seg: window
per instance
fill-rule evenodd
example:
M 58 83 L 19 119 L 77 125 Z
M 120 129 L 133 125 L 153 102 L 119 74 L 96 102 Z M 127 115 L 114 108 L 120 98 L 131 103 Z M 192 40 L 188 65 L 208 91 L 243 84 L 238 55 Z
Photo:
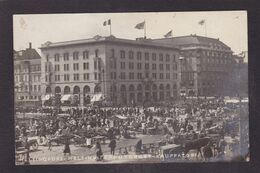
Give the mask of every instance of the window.
M 159 78 L 162 79 L 164 78 L 163 72 L 162 74 L 161 72 Z
M 159 69 L 162 70 L 163 70 L 163 64 L 159 64 Z
M 130 70 L 134 69 L 134 63 L 133 62 L 129 62 L 129 69 L 132 69 Z
M 41 89 L 41 86 L 39 84 L 38 86 L 38 91 L 42 90 Z
M 163 61 L 163 54 L 160 53 L 159 56 L 159 61 Z
M 156 64 L 154 64 L 156 63 L 152 64 L 152 69 L 155 70 L 156 70 Z
M 97 72 L 95 72 L 94 75 L 94 80 L 97 80 Z
M 55 62 L 59 62 L 59 54 L 55 54 L 54 56 L 54 60 Z
M 145 77 L 148 78 L 149 78 L 149 73 L 145 73 Z
M 47 54 L 46 57 L 46 61 L 49 62 L 49 54 Z
M 149 63 L 145 63 L 145 69 L 148 70 L 149 70 Z
M 142 79 L 142 73 L 137 73 L 137 79 Z
M 114 72 L 114 79 L 117 79 L 117 74 L 118 73 Z
M 152 77 L 153 79 L 157 79 L 157 74 L 156 73 L 152 73 Z
M 84 73 L 84 75 L 83 76 L 85 81 L 88 80 L 89 80 L 89 73 Z
M 111 57 L 114 58 L 115 56 L 115 50 L 113 49 L 111 49 Z
M 98 62 L 98 69 L 101 70 L 101 60 L 100 59 L 96 62 Z
M 133 59 L 134 58 L 134 54 L 133 51 L 129 51 L 128 53 L 129 55 L 129 59 Z
M 121 72 L 120 77 L 120 79 L 124 80 L 125 78 L 126 80 L 125 73 L 123 72 Z
M 148 61 L 149 61 L 149 53 L 147 51 L 145 54 L 145 60 Z
M 79 53 L 77 52 L 73 52 L 73 60 L 78 60 L 79 59 L 79 55 L 78 57 Z
M 173 70 L 177 71 L 177 64 L 173 64 Z
M 37 87 L 38 86 L 34 85 L 34 91 L 37 91 Z
M 74 77 L 74 81 L 78 81 L 79 79 L 79 74 L 77 73 L 73 75 Z
M 121 62 L 120 65 L 121 69 L 125 69 L 125 62 Z
M 56 64 L 54 67 L 55 67 L 54 70 L 56 71 L 60 71 L 60 66 Z
M 125 57 L 125 51 L 121 50 L 120 53 L 120 58 L 124 59 Z
M 152 53 L 152 60 L 155 61 L 156 61 L 156 53 Z
M 166 70 L 169 71 L 170 69 L 170 64 L 166 64 Z
M 89 67 L 89 63 L 87 62 L 88 63 L 83 63 L 83 69 L 86 70 L 87 69 L 88 71 Z
M 142 59 L 142 55 L 141 52 L 137 52 L 137 60 L 141 60 Z
M 69 71 L 69 64 L 64 64 L 64 71 Z
M 169 62 L 170 61 L 170 57 L 169 54 L 166 54 L 166 62 Z
M 134 74 L 135 73 L 131 72 L 129 74 L 129 79 L 134 79 Z
M 69 59 L 69 53 L 64 53 L 63 55 L 64 61 L 68 61 Z
M 166 73 L 166 79 L 170 79 L 170 73 Z
M 97 67 L 97 62 L 98 61 L 94 60 L 94 68 L 96 71 Z
M 140 69 L 138 70 L 142 69 L 142 64 L 141 63 L 137 63 L 137 69 Z
M 113 75 L 114 76 L 112 71 L 110 74 L 110 79 L 113 79 Z
M 73 65 L 73 69 L 74 71 L 78 71 L 79 69 L 79 64 L 78 63 L 74 63 Z
M 95 57 L 98 57 L 99 55 L 99 50 L 97 48 L 95 51 Z
M 98 73 L 98 79 L 101 80 L 101 73 Z
M 55 81 L 60 81 L 60 75 L 55 75 Z
M 83 54 L 83 59 L 88 59 L 89 57 L 89 52 L 88 51 L 84 51 Z
M 69 78 L 69 74 L 64 74 L 64 81 L 69 81 L 70 79 Z

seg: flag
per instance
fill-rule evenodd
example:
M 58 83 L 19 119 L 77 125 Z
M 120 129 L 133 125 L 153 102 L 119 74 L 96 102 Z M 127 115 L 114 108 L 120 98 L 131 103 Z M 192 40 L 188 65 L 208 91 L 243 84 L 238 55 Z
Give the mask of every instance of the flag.
M 203 25 L 204 25 L 205 21 L 206 20 L 202 20 L 198 22 L 198 24 Z
M 245 52 L 243 51 L 238 55 L 244 57 L 245 56 Z
M 139 23 L 134 27 L 137 29 L 144 29 L 145 21 L 143 22 Z
M 108 20 L 103 22 L 103 26 L 110 25 L 111 25 L 111 19 Z
M 172 37 L 172 30 L 170 31 L 163 36 L 166 38 Z

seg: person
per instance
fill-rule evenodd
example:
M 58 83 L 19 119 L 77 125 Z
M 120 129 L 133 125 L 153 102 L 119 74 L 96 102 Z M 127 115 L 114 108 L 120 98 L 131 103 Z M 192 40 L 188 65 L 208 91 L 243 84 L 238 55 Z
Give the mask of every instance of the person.
M 141 139 L 137 142 L 136 147 L 136 152 L 137 154 L 141 154 L 142 144 L 142 139 Z
M 210 161 L 210 160 L 213 156 L 213 154 L 212 150 L 210 146 L 210 141 L 203 149 L 203 150 L 205 161 Z
M 24 163 L 25 165 L 29 165 L 30 163 L 30 154 L 29 156 L 30 150 L 30 145 L 28 141 L 28 137 L 26 137 L 24 138 L 25 142 L 25 146 L 26 154 L 26 158 Z
M 116 146 L 116 140 L 114 139 L 112 139 L 109 144 L 109 146 L 111 150 L 111 154 L 114 155 Z
M 71 154 L 69 143 L 69 139 L 67 137 L 65 140 L 65 145 L 63 153 L 64 153 L 64 156 L 68 153 L 70 156 Z
M 96 147 L 96 151 L 97 149 L 96 154 L 96 161 L 102 161 L 103 159 L 103 154 L 100 142 L 98 141 L 97 140 Z

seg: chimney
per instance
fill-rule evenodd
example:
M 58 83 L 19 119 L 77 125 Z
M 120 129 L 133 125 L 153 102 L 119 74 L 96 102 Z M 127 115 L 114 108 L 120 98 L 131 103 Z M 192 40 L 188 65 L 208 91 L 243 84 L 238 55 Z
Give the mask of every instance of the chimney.
M 32 43 L 30 41 L 29 43 L 29 49 L 33 48 L 32 47 Z

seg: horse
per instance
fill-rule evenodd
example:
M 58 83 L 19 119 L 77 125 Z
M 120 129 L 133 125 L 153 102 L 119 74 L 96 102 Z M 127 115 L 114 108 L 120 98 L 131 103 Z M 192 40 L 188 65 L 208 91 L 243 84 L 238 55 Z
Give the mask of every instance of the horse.
M 199 152 L 202 157 L 202 155 L 201 148 L 206 146 L 207 144 L 211 143 L 211 138 L 207 137 L 202 137 L 204 138 L 201 138 L 194 140 L 186 142 L 183 144 L 184 156 L 186 156 L 189 151 L 193 149 L 197 150 L 196 157 L 197 159 L 198 157 Z

